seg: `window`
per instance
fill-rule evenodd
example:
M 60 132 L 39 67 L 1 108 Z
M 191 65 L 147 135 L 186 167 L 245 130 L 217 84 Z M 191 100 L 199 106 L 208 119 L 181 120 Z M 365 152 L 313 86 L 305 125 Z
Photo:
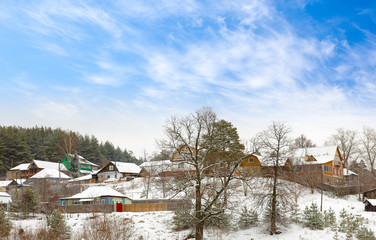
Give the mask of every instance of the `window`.
M 248 162 L 253 163 L 254 161 L 254 159 L 253 158 L 249 158 L 248 161 Z
M 179 163 L 178 167 L 180 170 L 184 169 L 184 163 Z
M 332 167 L 330 166 L 326 166 L 325 164 L 324 169 L 324 171 L 327 172 L 332 172 Z
M 109 168 L 110 171 L 113 171 L 114 170 L 114 166 L 112 165 L 110 165 Z

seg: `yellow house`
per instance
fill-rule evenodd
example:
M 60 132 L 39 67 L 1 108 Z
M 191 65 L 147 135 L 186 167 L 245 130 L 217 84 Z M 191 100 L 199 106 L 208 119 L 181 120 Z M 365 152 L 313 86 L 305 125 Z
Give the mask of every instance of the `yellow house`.
M 262 165 L 260 161 L 261 157 L 261 156 L 253 154 L 250 154 L 243 158 L 243 160 L 240 165 L 240 170 L 241 174 L 246 175 L 258 176 L 262 176 Z
M 342 183 L 344 178 L 344 168 L 345 168 L 343 160 L 339 150 L 337 146 L 326 146 L 324 147 L 302 148 L 295 150 L 293 159 L 292 161 L 295 167 L 295 175 L 299 178 L 307 177 L 307 175 L 312 178 L 315 178 L 325 184 L 337 185 Z

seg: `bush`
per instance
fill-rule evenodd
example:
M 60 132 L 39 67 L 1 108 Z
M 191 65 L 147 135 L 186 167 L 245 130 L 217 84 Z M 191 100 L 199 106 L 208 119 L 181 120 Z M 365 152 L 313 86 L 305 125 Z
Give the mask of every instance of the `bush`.
M 311 229 L 323 229 L 324 225 L 323 217 L 321 213 L 320 213 L 316 204 L 314 203 L 312 203 L 310 207 L 306 206 L 305 210 L 304 211 L 303 221 L 305 226 L 310 228 Z
M 191 211 L 187 209 L 184 209 L 176 211 L 175 210 L 174 215 L 172 221 L 173 227 L 174 225 L 174 230 L 179 231 L 189 229 L 194 227 L 194 219 L 190 212 Z
M 205 226 L 221 228 L 219 229 L 225 229 L 229 227 L 230 225 L 230 216 L 224 212 L 224 210 L 223 206 L 219 203 L 216 203 L 211 209 L 208 214 L 212 215 L 205 221 Z
M 48 219 L 48 235 L 50 239 L 66 239 L 70 237 L 71 228 L 67 225 L 63 215 L 57 210 L 54 210 L 50 217 Z
M 107 217 L 105 213 L 102 217 L 97 215 L 85 221 L 83 231 L 79 233 L 76 239 L 95 240 L 124 240 L 131 239 L 134 233 L 133 228 L 133 224 L 132 220 L 126 218 L 121 220 Z
M 238 220 L 238 225 L 240 229 L 246 229 L 257 225 L 258 221 L 258 213 L 255 211 L 249 211 L 245 205 L 242 210 L 241 214 Z
M 2 239 L 8 237 L 10 233 L 12 227 L 12 223 L 11 222 L 6 215 L 4 210 L 1 207 L 0 210 L 0 238 Z

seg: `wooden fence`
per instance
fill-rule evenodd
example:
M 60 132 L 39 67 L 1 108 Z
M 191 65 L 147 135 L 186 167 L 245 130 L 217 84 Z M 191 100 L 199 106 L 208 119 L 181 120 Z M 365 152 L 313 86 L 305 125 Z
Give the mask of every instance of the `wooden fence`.
M 155 199 L 149 200 L 135 200 L 130 204 L 123 204 L 122 209 L 123 212 L 136 212 L 159 211 L 175 211 L 182 208 L 191 206 L 191 202 L 188 200 L 183 200 L 175 199 L 177 200 Z M 77 205 L 63 206 L 59 206 L 59 211 L 66 213 L 96 213 L 94 212 L 103 213 L 108 213 L 116 211 L 114 205 L 110 204 L 86 204 L 84 205 Z
M 124 204 L 123 207 L 123 212 L 139 212 L 156 211 L 168 211 L 167 208 L 168 210 L 167 204 Z
M 97 204 L 91 205 L 93 204 L 89 204 L 87 205 L 77 205 L 63 206 L 59 206 L 59 211 L 66 213 L 110 213 L 114 211 L 114 205 L 110 204 L 101 204 L 95 205 Z

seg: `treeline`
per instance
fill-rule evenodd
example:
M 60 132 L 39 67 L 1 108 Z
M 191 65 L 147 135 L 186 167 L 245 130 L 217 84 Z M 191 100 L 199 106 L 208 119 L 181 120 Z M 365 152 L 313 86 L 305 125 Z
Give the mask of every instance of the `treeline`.
M 35 159 L 55 162 L 59 162 L 66 153 L 78 154 L 84 157 L 88 160 L 99 165 L 112 161 L 132 162 L 138 164 L 142 162 L 135 157 L 131 151 L 123 150 L 118 147 L 115 148 L 111 142 L 107 141 L 105 143 L 101 142 L 94 136 L 82 135 L 76 132 L 69 131 L 65 131 L 59 128 L 55 129 L 44 127 L 25 128 L 12 126 L 0 126 L 0 175 L 3 175 L 9 169 L 22 163 L 27 163 Z

